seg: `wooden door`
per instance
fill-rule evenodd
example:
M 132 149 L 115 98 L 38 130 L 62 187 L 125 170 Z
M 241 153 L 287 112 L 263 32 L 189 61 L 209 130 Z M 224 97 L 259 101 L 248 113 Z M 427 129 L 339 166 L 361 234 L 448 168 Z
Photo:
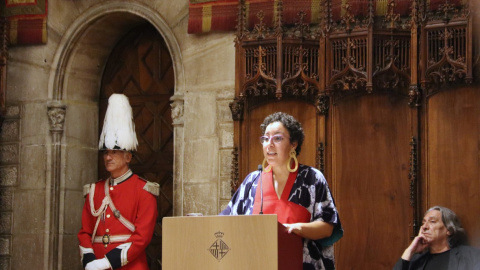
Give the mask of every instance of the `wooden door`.
M 375 270 L 391 269 L 409 243 L 409 237 L 414 213 L 410 200 L 409 160 L 412 131 L 411 110 L 408 106 L 406 99 L 390 95 L 373 94 L 345 100 L 332 107 L 329 122 L 331 150 L 332 189 L 344 231 L 344 236 L 335 246 L 335 257 L 337 269 L 346 270 L 377 269 Z
M 107 63 L 103 77 L 100 96 L 100 108 L 99 133 L 101 130 L 109 96 L 113 93 L 122 93 L 129 97 L 133 111 L 135 126 L 139 145 L 130 165 L 133 172 L 150 181 L 159 183 L 161 188 L 158 200 L 158 218 L 153 238 L 147 250 L 150 269 L 161 269 L 161 242 L 162 232 L 161 223 L 162 217 L 173 215 L 173 129 L 171 115 L 170 98 L 174 93 L 174 78 L 172 61 L 166 45 L 159 33 L 150 25 L 142 25 L 127 34 L 117 45 L 112 52 Z M 103 157 L 99 154 L 99 174 L 100 178 L 107 176 L 103 163 Z
M 425 111 L 425 147 L 426 175 L 422 188 L 423 192 L 424 210 L 436 205 L 444 206 L 453 210 L 459 217 L 468 235 L 472 245 L 480 248 L 480 157 L 479 153 L 480 147 L 480 93 L 477 88 L 471 86 L 437 93 L 427 99 Z

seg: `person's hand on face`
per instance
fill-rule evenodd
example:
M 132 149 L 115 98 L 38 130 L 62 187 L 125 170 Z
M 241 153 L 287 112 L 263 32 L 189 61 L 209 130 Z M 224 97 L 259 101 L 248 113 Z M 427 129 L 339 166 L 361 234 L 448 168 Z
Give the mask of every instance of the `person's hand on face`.
M 423 230 L 421 229 L 419 232 L 418 236 L 416 236 L 412 243 L 412 251 L 415 253 L 420 253 L 424 251 L 428 248 L 429 243 L 428 241 L 423 234 Z
M 420 253 L 424 251 L 428 248 L 428 243 L 425 238 L 422 232 L 423 232 L 423 225 L 421 229 L 420 229 L 419 233 L 414 239 L 409 246 L 403 253 L 401 258 L 407 261 L 410 261 L 412 257 L 415 253 Z

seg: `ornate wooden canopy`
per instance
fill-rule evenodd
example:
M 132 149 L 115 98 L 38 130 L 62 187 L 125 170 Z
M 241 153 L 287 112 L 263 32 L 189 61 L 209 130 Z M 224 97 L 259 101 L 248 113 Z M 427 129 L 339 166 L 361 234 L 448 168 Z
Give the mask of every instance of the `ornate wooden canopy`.
M 237 48 L 237 81 L 236 98 L 232 105 L 232 110 L 235 120 L 240 120 L 242 114 L 239 110 L 246 107 L 239 105 L 249 99 L 248 106 L 255 106 L 271 98 L 293 97 L 307 100 L 311 102 L 318 102 L 318 95 L 332 95 L 338 100 L 345 96 L 369 93 L 373 91 L 396 91 L 401 94 L 412 96 L 411 102 L 412 106 L 420 93 L 419 87 L 426 93 L 432 89 L 439 89 L 447 85 L 472 82 L 472 30 L 468 4 L 458 1 L 391 0 L 387 1 L 372 0 L 354 1 L 326 0 L 320 2 L 320 18 L 313 18 L 313 11 L 304 11 L 298 12 L 295 24 L 288 24 L 283 21 L 284 8 L 283 1 L 279 1 L 274 10 L 260 10 L 252 27 L 252 19 L 246 16 L 248 4 L 243 0 L 239 4 L 237 32 L 235 43 Z
M 241 136 L 243 118 L 253 109 L 274 100 L 295 99 L 314 105 L 319 115 L 327 115 L 330 105 L 349 97 L 381 92 L 394 93 L 408 98 L 410 106 L 419 106 L 422 95 L 426 96 L 454 85 L 468 84 L 472 83 L 472 21 L 468 2 L 460 0 L 341 0 L 300 1 L 299 6 L 310 6 L 305 11 L 299 10 L 294 1 L 274 1 L 276 5 L 265 5 L 254 19 L 251 15 L 251 1 L 241 0 L 239 4 L 236 37 L 236 97 L 230 105 L 236 129 L 235 136 Z M 236 137 L 232 176 L 238 174 L 238 156 L 242 155 L 241 140 Z M 298 11 L 295 15 L 296 19 L 292 20 L 292 10 Z M 232 178 L 232 188 L 238 180 Z

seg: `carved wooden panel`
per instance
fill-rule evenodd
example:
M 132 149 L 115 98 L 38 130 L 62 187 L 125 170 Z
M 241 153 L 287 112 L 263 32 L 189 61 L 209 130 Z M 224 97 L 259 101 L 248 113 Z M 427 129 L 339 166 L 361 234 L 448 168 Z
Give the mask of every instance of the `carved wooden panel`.
M 308 110 L 309 116 L 301 115 L 302 119 L 317 118 L 308 125 L 317 130 L 316 140 L 305 144 L 316 149 L 316 159 L 306 164 L 321 167 L 331 185 L 345 230 L 345 236 L 335 246 L 337 269 L 391 269 L 418 230 L 425 207 L 437 204 L 451 206 L 466 218 L 466 228 L 472 230 L 475 244 L 479 245 L 480 233 L 476 228 L 480 224 L 467 211 L 478 211 L 479 184 L 478 155 L 478 132 L 469 133 L 464 143 L 460 133 L 468 133 L 467 128 L 480 126 L 477 115 L 478 97 L 459 88 L 459 100 L 454 93 L 436 98 L 440 91 L 472 84 L 472 20 L 466 0 L 322 0 L 319 20 L 305 20 L 304 13 L 298 12 L 296 25 L 284 24 L 283 0 L 277 1 L 276 9 L 265 7 L 253 25 L 245 18 L 246 8 L 245 1 L 241 0 L 236 40 L 236 96 L 230 106 L 235 124 L 235 144 L 232 187 L 236 187 L 247 172 L 253 170 L 261 161 L 261 149 L 254 142 L 257 135 L 252 131 L 268 113 L 277 110 L 296 111 L 298 107 L 314 105 L 315 110 Z M 466 202 L 459 194 L 466 194 L 476 203 L 474 207 L 459 207 Z M 459 185 L 449 195 L 449 187 L 453 185 L 456 173 L 461 173 Z M 464 151 L 470 160 L 463 165 L 461 155 Z M 468 107 L 473 111 L 463 113 L 458 111 Z M 459 153 L 449 148 L 448 143 L 459 149 Z M 449 125 L 453 125 L 456 131 L 449 131 Z M 465 117 L 455 123 L 457 117 Z M 305 14 L 313 14 L 312 9 Z
M 422 186 L 424 202 L 424 209 L 436 205 L 446 205 L 456 212 L 470 237 L 471 244 L 480 247 L 480 221 L 476 213 L 480 213 L 480 160 L 479 153 L 480 131 L 480 93 L 477 87 L 465 87 L 452 91 L 443 91 L 429 98 L 425 118 L 426 125 L 425 136 L 425 149 L 426 176 Z
M 410 55 L 411 45 L 410 35 L 396 36 L 375 36 L 373 43 L 373 49 L 374 53 L 373 60 L 374 70 L 372 75 L 373 79 L 373 85 L 376 91 L 386 91 L 390 90 L 401 91 L 409 88 L 411 82 L 410 77 L 411 71 L 411 67 L 410 63 L 411 59 Z
M 327 91 L 334 91 L 339 93 L 342 91 L 348 91 L 352 92 L 360 90 L 366 90 L 368 79 L 368 75 L 366 69 L 368 65 L 367 44 L 367 40 L 366 36 L 343 39 L 331 39 L 331 50 L 328 46 L 326 51 L 331 52 L 332 57 L 330 63 L 330 67 L 329 71 Z
M 128 96 L 133 112 L 137 137 L 139 145 L 130 166 L 133 172 L 150 181 L 159 183 L 161 188 L 158 200 L 158 219 L 153 239 L 147 250 L 147 254 L 151 269 L 161 269 L 161 223 L 162 217 L 173 215 L 173 131 L 171 115 L 170 98 L 174 92 L 174 81 L 172 61 L 166 45 L 159 33 L 150 25 L 142 25 L 128 34 L 120 41 L 112 52 L 106 67 L 102 82 L 100 97 L 100 122 L 99 132 L 101 130 L 109 96 L 113 93 L 123 93 Z M 99 175 L 104 175 L 103 155 L 99 155 Z
M 369 95 L 354 99 L 350 99 L 332 107 L 331 118 L 332 146 L 331 153 L 333 193 L 345 232 L 344 237 L 335 245 L 336 269 L 391 269 L 409 243 L 415 208 L 410 203 L 410 185 L 409 172 L 411 129 L 414 124 L 410 121 L 416 112 L 407 106 L 405 97 L 387 95 Z

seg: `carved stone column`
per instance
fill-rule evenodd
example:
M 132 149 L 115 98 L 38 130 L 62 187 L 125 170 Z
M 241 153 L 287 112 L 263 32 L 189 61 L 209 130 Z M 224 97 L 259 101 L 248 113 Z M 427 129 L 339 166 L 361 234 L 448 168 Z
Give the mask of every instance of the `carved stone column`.
M 8 48 L 8 19 L 2 16 L 0 19 L 0 132 L 1 132 L 4 119 L 5 119 L 6 103 L 5 99 L 6 95 L 6 86 L 7 70 Z
M 49 196 L 50 209 L 49 232 L 49 242 L 48 269 L 58 269 L 59 262 L 58 253 L 60 249 L 59 245 L 60 231 L 60 193 L 61 171 L 61 138 L 63 134 L 66 110 L 67 106 L 60 101 L 52 101 L 48 103 L 48 115 L 50 126 L 50 130 L 52 138 L 51 158 L 52 156 L 50 185 L 47 186 L 47 196 Z
M 184 142 L 184 99 L 183 95 L 175 95 L 170 98 L 171 102 L 172 100 L 171 106 L 172 120 L 172 124 L 174 128 L 174 159 L 173 194 L 173 216 L 183 216 L 183 182 Z
M 11 105 L 6 108 L 6 113 L 2 116 L 4 119 L 0 136 L 0 225 L 0 269 L 5 270 L 12 269 L 11 265 L 11 261 L 13 254 L 13 219 L 15 206 L 14 197 L 15 191 L 18 186 L 19 171 L 20 163 L 20 139 L 21 135 L 20 131 L 21 123 L 21 106 L 17 105 Z

